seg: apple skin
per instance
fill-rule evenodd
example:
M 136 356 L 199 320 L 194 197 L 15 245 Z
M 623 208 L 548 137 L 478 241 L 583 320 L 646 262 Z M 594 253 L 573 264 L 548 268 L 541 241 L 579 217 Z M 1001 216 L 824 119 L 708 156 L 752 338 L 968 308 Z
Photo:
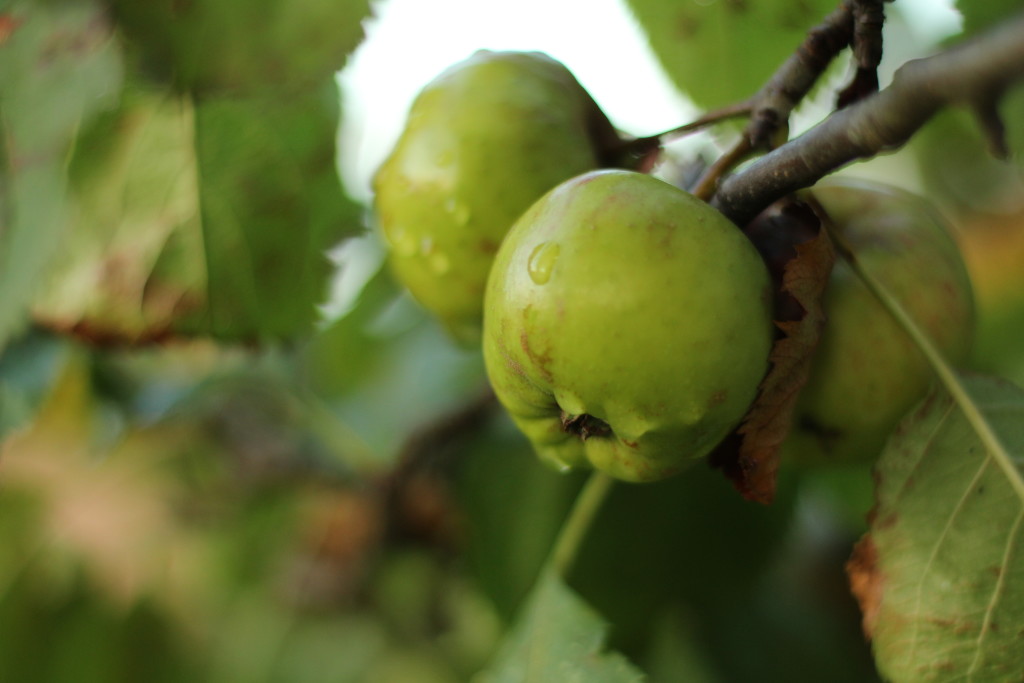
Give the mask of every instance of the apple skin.
M 560 184 L 534 204 L 511 229 L 494 263 L 486 294 L 483 349 L 488 375 L 497 396 L 544 461 L 560 469 L 591 466 L 621 480 L 640 482 L 663 480 L 708 453 L 745 415 L 766 372 L 773 333 L 769 276 L 761 257 L 740 230 L 709 205 L 661 180 L 628 170 L 593 171 Z
M 541 52 L 479 52 L 448 69 L 425 87 L 412 104 L 404 132 L 374 178 L 374 205 L 378 223 L 389 249 L 389 261 L 395 275 L 413 296 L 442 322 L 454 338 L 468 345 L 479 343 L 482 323 L 483 294 L 492 260 L 508 229 L 535 200 L 563 180 L 601 165 L 601 149 L 616 145 L 618 134 L 590 96 L 563 65 Z
M 794 427 L 783 446 L 782 460 L 806 464 L 866 462 L 877 457 L 898 421 L 927 393 L 935 374 L 921 352 L 841 258 L 830 276 L 823 303 L 827 319 L 808 379 L 799 399 Z M 878 278 L 937 345 L 947 359 L 957 365 L 969 354 L 975 326 L 975 307 L 970 278 L 950 228 L 925 199 L 907 192 L 868 181 L 832 179 L 819 183 L 812 191 L 864 268 Z

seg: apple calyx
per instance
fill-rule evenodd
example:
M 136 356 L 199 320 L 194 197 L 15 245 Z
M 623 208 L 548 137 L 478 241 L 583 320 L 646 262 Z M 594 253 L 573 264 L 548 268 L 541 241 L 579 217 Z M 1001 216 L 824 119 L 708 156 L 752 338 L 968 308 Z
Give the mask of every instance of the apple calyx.
M 574 434 L 579 436 L 580 440 L 585 442 L 588 438 L 595 437 L 607 437 L 612 433 L 612 429 L 608 423 L 600 419 L 588 414 L 571 415 L 565 411 L 561 412 L 561 422 L 563 431 L 570 434 Z

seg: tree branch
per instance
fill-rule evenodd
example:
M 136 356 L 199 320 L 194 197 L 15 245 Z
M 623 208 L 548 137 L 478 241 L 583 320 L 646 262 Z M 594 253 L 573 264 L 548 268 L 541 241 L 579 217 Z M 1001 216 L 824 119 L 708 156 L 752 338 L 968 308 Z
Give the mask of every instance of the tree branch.
M 899 69 L 889 87 L 831 115 L 806 133 L 760 158 L 742 171 L 722 181 L 712 203 L 737 224 L 743 225 L 772 202 L 792 192 L 813 185 L 818 179 L 851 162 L 899 148 L 942 107 L 958 104 L 974 105 L 991 101 L 1013 83 L 1024 79 L 1024 16 L 1023 12 L 986 33 L 937 55 L 909 62 Z

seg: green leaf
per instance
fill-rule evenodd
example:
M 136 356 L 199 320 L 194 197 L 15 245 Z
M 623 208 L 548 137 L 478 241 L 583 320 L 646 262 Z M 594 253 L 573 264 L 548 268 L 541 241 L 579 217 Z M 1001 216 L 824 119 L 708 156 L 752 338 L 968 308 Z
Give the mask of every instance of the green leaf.
M 1020 0 L 985 0 L 981 2 L 974 0 L 957 0 L 956 7 L 963 17 L 964 33 L 970 34 L 989 27 L 1016 14 L 1021 11 L 1022 7 Z
M 585 477 L 582 473 L 562 474 L 540 462 L 526 438 L 512 423 L 507 414 L 503 413 L 492 422 L 491 428 L 469 443 L 459 457 L 458 500 L 465 515 L 467 540 L 465 558 L 475 581 L 485 592 L 504 620 L 511 620 L 521 607 L 545 561 Z M 584 557 L 577 567 L 599 571 L 602 567 L 592 565 L 590 558 Z
M 933 393 L 901 423 L 877 465 L 877 505 L 868 539 L 857 552 L 864 566 L 852 578 L 871 588 L 861 594 L 880 672 L 894 681 L 1007 681 L 1021 673 L 1021 634 L 1024 624 L 1024 501 L 1020 493 L 1020 457 L 1024 452 L 1024 391 L 1008 382 L 981 376 L 963 379 L 971 397 L 1010 453 L 1016 457 L 1016 472 L 1009 473 L 995 461 L 953 400 L 945 393 Z
M 198 207 L 198 167 L 193 142 L 193 113 L 189 101 L 158 92 L 127 89 L 117 110 L 103 115 L 79 137 L 68 175 L 73 199 L 68 211 L 69 229 L 54 264 L 54 275 L 34 299 L 35 318 L 55 329 L 77 331 L 91 337 L 135 341 L 167 334 L 182 315 L 203 307 L 206 282 L 201 225 Z
M 719 106 L 746 98 L 756 92 L 782 62 L 800 45 L 808 31 L 819 23 L 838 4 L 833 0 L 723 0 L 716 2 L 696 2 L 692 0 L 628 0 L 629 6 L 648 36 L 651 46 L 665 70 L 679 89 L 689 95 L 702 107 Z
M 96 113 L 112 105 L 123 75 L 120 53 L 102 3 L 82 0 L 56 3 L 32 2 L 9 2 L 0 12 L 0 203 L 0 349 L 23 324 L 29 302 L 50 261 L 66 236 L 66 185 L 63 172 L 68 152 L 76 131 Z
M 205 99 L 196 104 L 188 96 L 132 85 L 124 91 L 120 108 L 100 118 L 79 137 L 69 173 L 73 202 L 67 213 L 71 225 L 56 264 L 54 276 L 36 298 L 33 309 L 37 319 L 56 329 L 75 332 L 96 341 L 141 342 L 176 334 L 210 334 L 227 340 L 287 337 L 310 330 L 318 316 L 316 306 L 326 298 L 331 267 L 324 252 L 359 226 L 355 205 L 345 196 L 336 171 L 334 150 L 339 107 L 337 88 L 331 80 L 315 91 L 286 98 Z
M 602 651 L 607 628 L 593 610 L 564 584 L 552 570 L 542 574 L 528 601 L 517 625 L 499 651 L 491 669 L 481 676 L 479 683 L 616 683 L 642 681 L 643 675 L 620 654 Z
M 114 0 L 115 18 L 127 37 L 129 47 L 140 54 L 142 66 L 151 73 L 176 83 L 184 89 L 205 93 L 266 93 L 307 88 L 323 81 L 342 68 L 348 55 L 363 39 L 362 21 L 370 15 L 370 0 L 274 0 L 259 2 L 248 0 L 195 0 L 191 2 L 176 0 Z
M 332 78 L 324 86 L 301 96 L 203 100 L 195 109 L 195 145 L 200 182 L 200 205 L 207 274 L 207 312 L 195 327 L 222 337 L 283 336 L 309 330 L 318 316 L 315 306 L 326 298 L 327 279 L 331 271 L 325 252 L 330 246 L 360 229 L 358 209 L 344 194 L 335 164 L 335 140 L 339 117 L 339 94 Z

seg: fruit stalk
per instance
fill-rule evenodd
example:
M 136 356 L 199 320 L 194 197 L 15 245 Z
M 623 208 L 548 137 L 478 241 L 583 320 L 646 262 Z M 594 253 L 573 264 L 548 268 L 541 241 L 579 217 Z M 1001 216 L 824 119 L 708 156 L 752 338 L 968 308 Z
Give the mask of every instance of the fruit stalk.
M 578 553 L 583 540 L 597 513 L 615 481 L 611 476 L 596 470 L 588 479 L 579 493 L 569 515 L 563 525 L 551 553 L 550 566 L 561 578 L 567 578 Z

